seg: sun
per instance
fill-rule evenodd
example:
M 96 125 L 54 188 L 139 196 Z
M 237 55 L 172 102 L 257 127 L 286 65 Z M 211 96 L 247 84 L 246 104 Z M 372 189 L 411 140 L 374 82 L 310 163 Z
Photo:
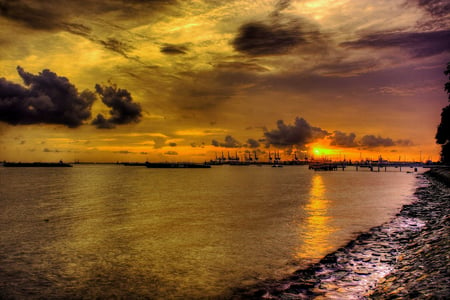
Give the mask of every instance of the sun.
M 314 147 L 313 149 L 313 153 L 316 155 L 330 155 L 335 153 L 335 150 L 331 149 L 329 149 L 321 147 Z

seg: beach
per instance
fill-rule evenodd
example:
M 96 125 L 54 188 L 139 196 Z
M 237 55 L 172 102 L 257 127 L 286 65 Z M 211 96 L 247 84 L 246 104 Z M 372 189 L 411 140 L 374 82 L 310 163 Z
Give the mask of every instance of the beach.
M 449 204 L 450 198 L 450 170 L 443 168 L 436 168 L 418 176 L 419 185 L 415 193 L 416 200 L 412 203 L 404 206 L 398 214 L 390 221 L 360 234 L 357 238 L 338 250 L 327 255 L 319 262 L 305 269 L 298 270 L 291 276 L 282 280 L 264 282 L 249 289 L 236 291 L 235 299 L 263 298 L 268 299 L 448 299 L 450 295 L 449 257 L 450 253 L 450 244 L 449 240 L 450 230 Z

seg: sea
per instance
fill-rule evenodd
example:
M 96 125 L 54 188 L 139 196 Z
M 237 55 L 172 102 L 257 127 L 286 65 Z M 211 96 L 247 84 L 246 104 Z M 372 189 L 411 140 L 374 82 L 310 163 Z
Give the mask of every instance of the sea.
M 0 167 L 0 298 L 21 299 L 226 299 L 238 288 L 243 288 L 267 280 L 278 280 L 319 260 L 327 254 L 346 244 L 360 233 L 392 219 L 402 206 L 413 201 L 418 179 L 412 169 L 389 169 L 378 172 L 350 169 L 334 171 L 314 171 L 305 166 L 288 166 L 273 168 L 269 165 L 234 166 L 230 165 L 214 166 L 209 169 L 151 169 L 141 166 L 133 166 L 98 164 L 77 164 L 70 168 L 12 168 Z

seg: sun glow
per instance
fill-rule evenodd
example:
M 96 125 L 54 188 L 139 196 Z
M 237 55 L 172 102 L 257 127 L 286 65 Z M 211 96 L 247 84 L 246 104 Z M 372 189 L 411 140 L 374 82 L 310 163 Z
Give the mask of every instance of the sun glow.
M 318 156 L 328 156 L 337 154 L 340 152 L 336 149 L 331 149 L 321 145 L 314 145 L 310 148 L 312 148 L 312 151 L 313 155 Z
M 305 207 L 308 216 L 305 222 L 302 226 L 300 230 L 302 237 L 302 243 L 297 250 L 296 257 L 303 259 L 318 258 L 323 256 L 331 250 L 331 246 L 329 243 L 329 237 L 336 229 L 330 225 L 330 217 L 328 213 L 330 202 L 326 196 L 326 187 L 322 177 L 316 173 L 312 179 L 311 185 L 309 202 Z

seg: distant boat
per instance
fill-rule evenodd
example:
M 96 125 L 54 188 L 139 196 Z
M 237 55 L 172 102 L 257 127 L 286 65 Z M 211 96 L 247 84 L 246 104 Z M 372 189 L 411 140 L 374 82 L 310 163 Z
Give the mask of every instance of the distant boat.
M 147 162 L 146 164 L 147 168 L 211 168 L 211 166 L 207 164 L 187 163 L 149 163 Z
M 4 162 L 3 165 L 5 167 L 72 167 L 72 165 L 67 163 L 64 163 L 61 161 L 57 163 L 34 162 L 32 163 L 10 162 Z

